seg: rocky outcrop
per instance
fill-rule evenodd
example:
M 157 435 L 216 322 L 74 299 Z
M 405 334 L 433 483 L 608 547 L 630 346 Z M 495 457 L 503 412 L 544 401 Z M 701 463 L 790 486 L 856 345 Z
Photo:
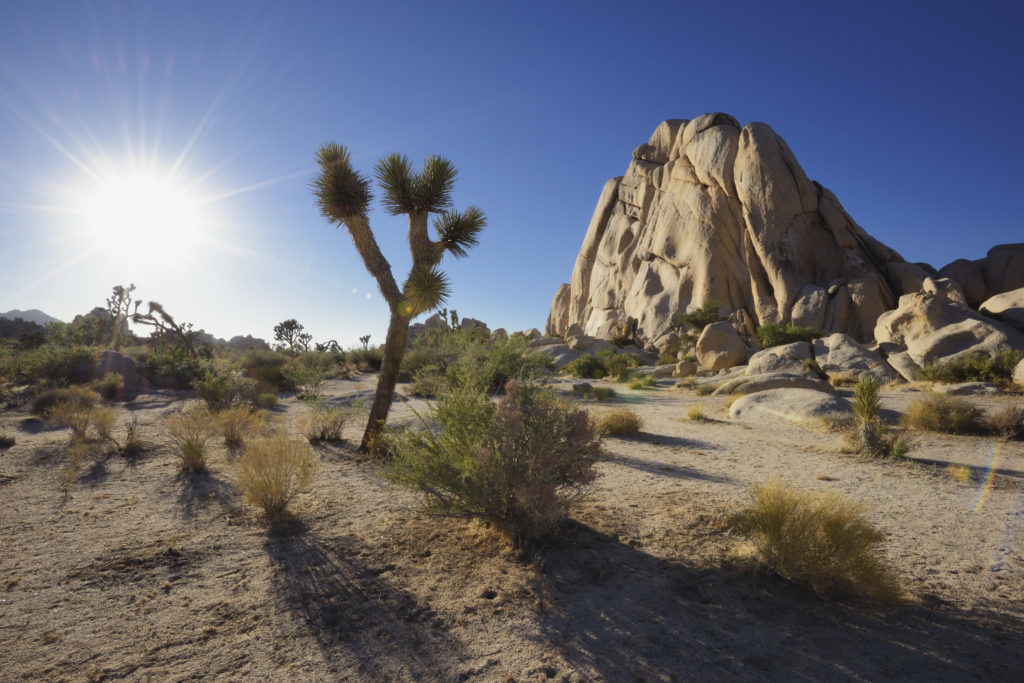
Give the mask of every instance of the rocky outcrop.
M 1024 330 L 1024 287 L 1022 287 L 990 297 L 979 306 L 980 313 L 993 317 L 1009 324 L 1020 330 Z
M 549 316 L 549 334 L 562 335 L 570 324 L 579 324 L 587 335 L 607 338 L 612 330 L 634 318 L 639 338 L 648 344 L 671 331 L 671 319 L 678 311 L 694 311 L 707 300 L 715 301 L 723 318 L 731 314 L 752 324 L 792 321 L 865 340 L 871 337 L 878 316 L 895 305 L 897 295 L 913 291 L 929 273 L 874 239 L 852 220 L 831 192 L 808 178 L 783 139 L 764 123 L 741 124 L 726 114 L 707 114 L 692 120 L 669 120 L 658 126 L 648 143 L 638 146 L 624 176 L 606 182 L 580 249 L 569 285 L 560 287 Z
M 985 300 L 999 294 L 1024 287 L 1024 243 L 996 245 L 989 250 L 985 258 L 974 260 L 958 259 L 940 269 L 938 275 L 956 280 L 962 287 L 967 304 L 976 308 Z
M 813 347 L 815 358 L 822 369 L 831 376 L 846 373 L 858 376 L 866 373 L 872 375 L 878 384 L 883 384 L 896 378 L 897 374 L 886 362 L 878 351 L 872 351 L 857 343 L 849 337 L 840 333 L 835 333 L 828 337 L 815 340 Z
M 1010 326 L 978 313 L 965 305 L 949 298 L 944 291 L 928 278 L 921 291 L 900 297 L 898 308 L 879 317 L 875 330 L 875 339 L 888 351 L 906 351 L 912 360 L 921 366 L 938 362 L 946 362 L 970 353 L 984 353 L 992 355 L 1003 349 L 1024 349 L 1024 334 Z

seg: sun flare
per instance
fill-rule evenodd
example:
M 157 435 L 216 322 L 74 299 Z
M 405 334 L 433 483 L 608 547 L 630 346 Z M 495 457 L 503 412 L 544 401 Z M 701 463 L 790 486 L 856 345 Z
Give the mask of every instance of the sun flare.
M 148 261 L 186 256 L 210 238 L 214 222 L 208 201 L 196 191 L 193 184 L 171 176 L 148 171 L 112 172 L 95 179 L 80 194 L 79 206 L 75 212 L 81 217 L 79 228 L 91 246 L 118 260 L 142 258 Z

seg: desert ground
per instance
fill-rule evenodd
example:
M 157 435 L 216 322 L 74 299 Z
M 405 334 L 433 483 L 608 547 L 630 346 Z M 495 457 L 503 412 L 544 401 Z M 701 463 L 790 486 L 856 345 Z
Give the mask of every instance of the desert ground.
M 516 552 L 483 523 L 426 516 L 414 494 L 390 487 L 380 476 L 380 464 L 355 453 L 362 423 L 348 425 L 345 442 L 316 449 L 321 460 L 314 486 L 296 505 L 301 524 L 270 534 L 233 486 L 232 451 L 218 442 L 207 475 L 182 476 L 159 422 L 189 399 L 187 393 L 151 392 L 116 406 L 123 415 L 137 415 L 153 448 L 130 460 L 116 454 L 90 462 L 66 492 L 62 488 L 68 430 L 48 428 L 18 408 L 0 413 L 0 421 L 17 443 L 0 454 L 0 680 L 337 680 L 662 681 L 685 680 L 1009 680 L 1024 671 L 1024 443 L 987 438 L 913 433 L 907 461 L 870 460 L 841 452 L 837 436 L 819 423 L 729 420 L 726 397 L 700 396 L 664 383 L 654 390 L 629 390 L 617 384 L 615 401 L 580 403 L 596 413 L 618 405 L 638 411 L 646 425 L 635 438 L 606 438 L 599 479 L 560 534 L 526 553 Z M 748 500 L 751 486 L 776 477 L 806 490 L 837 490 L 865 504 L 871 521 L 887 534 L 882 551 L 907 590 L 904 603 L 884 606 L 818 594 L 761 570 L 748 543 L 728 530 L 724 518 Z M 329 382 L 323 394 L 331 401 L 374 388 L 375 375 Z M 883 391 L 883 406 L 894 416 L 919 394 L 913 388 Z M 274 410 L 280 420 L 296 423 L 308 408 L 293 397 Z M 423 400 L 396 402 L 389 422 L 411 421 Z M 1021 396 L 972 398 L 989 410 Z M 686 410 L 699 403 L 712 421 L 691 422 Z M 570 381 L 555 379 L 555 387 L 567 392 Z

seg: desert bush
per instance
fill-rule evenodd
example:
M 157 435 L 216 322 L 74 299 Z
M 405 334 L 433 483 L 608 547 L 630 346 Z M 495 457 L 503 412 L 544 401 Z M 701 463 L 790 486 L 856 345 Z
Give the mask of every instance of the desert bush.
M 109 407 L 95 407 L 91 409 L 90 421 L 98 438 L 104 441 L 111 440 L 114 428 L 117 422 L 117 416 L 115 410 Z
M 689 327 L 699 332 L 703 330 L 706 326 L 723 319 L 719 316 L 718 311 L 719 307 L 718 303 L 712 299 L 708 299 L 697 309 L 690 313 L 681 312 L 676 314 L 672 320 L 673 326 L 677 328 Z
M 72 440 L 83 441 L 87 439 L 88 429 L 92 421 L 94 406 L 86 406 L 70 401 L 59 401 L 48 410 L 46 416 L 46 422 L 51 425 L 56 425 L 71 428 Z
M 615 390 L 609 387 L 592 387 L 591 392 L 594 399 L 598 401 L 603 401 L 608 400 L 615 396 Z
M 729 525 L 753 543 L 764 563 L 772 570 L 790 580 L 808 583 L 816 592 L 849 592 L 880 601 L 893 601 L 901 595 L 898 578 L 883 564 L 878 548 L 885 536 L 866 519 L 862 505 L 845 499 L 835 492 L 800 492 L 777 480 L 754 487 L 752 505 L 732 516 Z
M 243 392 L 242 377 L 236 373 L 229 371 L 215 371 L 207 369 L 201 378 L 196 379 L 192 385 L 197 397 L 202 400 L 210 411 L 214 412 L 223 411 L 239 401 Z
M 1004 349 L 992 355 L 980 352 L 966 355 L 948 362 L 931 364 L 916 370 L 913 377 L 918 380 L 944 383 L 981 382 L 992 382 L 1006 385 L 1010 383 L 1015 366 L 1024 356 L 1024 350 Z
M 205 405 L 195 404 L 169 417 L 166 424 L 168 435 L 175 448 L 175 456 L 179 458 L 182 470 L 189 473 L 197 473 L 206 470 L 206 452 L 208 441 L 213 437 L 215 425 L 214 417 Z
M 16 438 L 12 435 L 6 432 L 0 432 L 0 450 L 4 450 L 8 449 L 12 447 L 16 444 Z
M 854 390 L 854 398 L 852 405 L 854 413 L 860 420 L 865 422 L 872 421 L 878 418 L 881 407 L 878 384 L 872 375 L 864 373 L 859 378 Z
M 447 373 L 449 382 L 462 386 L 483 386 L 488 393 L 499 393 L 511 379 L 528 380 L 550 371 L 553 366 L 551 358 L 545 354 L 529 349 L 525 338 L 518 337 L 492 344 L 470 343 L 463 347 L 459 356 L 448 366 Z
M 381 365 L 383 358 L 383 347 L 372 347 L 351 349 L 345 352 L 345 358 L 348 363 L 360 371 L 371 371 L 376 372 L 380 370 Z
M 597 420 L 597 430 L 600 435 L 623 436 L 636 434 L 642 429 L 643 423 L 639 415 L 631 410 L 623 408 L 617 408 L 602 413 Z
M 135 457 L 139 455 L 150 448 L 149 442 L 144 438 L 141 426 L 136 415 L 132 415 L 127 421 L 124 428 L 123 438 L 119 441 L 115 441 L 118 452 L 124 457 Z
M 705 422 L 708 418 L 705 412 L 702 404 L 697 404 L 690 407 L 687 411 L 687 416 L 690 421 L 701 422 Z
M 993 432 L 1010 439 L 1020 439 L 1024 438 L 1024 407 L 1018 405 L 1008 404 L 991 416 L 990 421 L 991 428 Z
M 276 408 L 278 404 L 278 400 L 276 395 L 272 393 L 260 393 L 255 396 L 254 402 L 257 407 L 262 409 L 269 410 Z
M 881 407 L 878 384 L 873 376 L 864 372 L 859 378 L 855 387 L 852 405 L 855 417 L 845 433 L 845 439 L 853 451 L 869 457 L 887 457 L 898 460 L 904 456 L 908 448 L 906 441 L 890 430 L 879 417 Z
M 607 371 L 603 362 L 595 356 L 590 354 L 584 353 L 584 354 L 564 365 L 562 369 L 563 374 L 586 379 L 599 379 L 607 376 Z
M 628 384 L 628 388 L 632 390 L 650 389 L 657 387 L 657 381 L 652 375 L 639 375 L 633 377 Z
M 182 389 L 192 387 L 195 382 L 203 378 L 206 368 L 201 360 L 193 357 L 183 348 L 159 349 L 148 354 L 145 358 L 140 369 L 141 373 L 153 383 L 159 386 L 178 388 Z
M 700 396 L 706 396 L 711 394 L 715 391 L 716 387 L 711 384 L 704 384 L 700 385 L 696 385 L 694 388 L 695 393 Z
M 439 365 L 426 365 L 419 368 L 414 374 L 412 385 L 407 393 L 423 398 L 435 398 L 450 388 L 450 382 Z
M 316 460 L 309 446 L 301 441 L 289 438 L 283 430 L 272 435 L 247 441 L 242 455 L 236 464 L 237 484 L 248 502 L 262 509 L 268 521 L 274 522 L 286 517 L 288 504 L 300 493 L 307 489 L 311 483 L 316 469 Z
M 966 400 L 937 393 L 931 393 L 926 397 L 913 402 L 908 407 L 904 420 L 907 425 L 923 430 L 956 434 L 984 434 L 990 431 L 990 426 L 986 423 L 983 411 Z
M 91 381 L 95 369 L 96 349 L 91 346 L 73 344 L 68 346 L 49 343 L 26 353 L 19 354 L 8 373 L 11 379 L 19 383 L 34 384 L 66 385 Z
M 102 379 L 97 380 L 94 384 L 95 391 L 105 400 L 111 401 L 117 398 L 124 385 L 123 377 L 119 373 L 111 372 L 105 375 Z
M 320 404 L 311 407 L 311 411 L 303 425 L 302 431 L 304 436 L 310 443 L 342 441 L 345 425 L 353 418 L 358 409 L 354 407 L 332 407 Z
M 261 429 L 264 421 L 263 414 L 254 411 L 249 405 L 236 405 L 221 410 L 216 416 L 216 425 L 228 446 L 240 446 L 250 437 Z
M 608 375 L 616 381 L 621 382 L 625 382 L 629 380 L 632 374 L 633 370 L 641 364 L 640 358 L 634 354 L 630 353 L 614 353 L 607 351 L 600 352 L 596 355 L 603 365 Z
M 439 399 L 422 419 L 422 429 L 387 433 L 384 443 L 394 456 L 385 472 L 389 481 L 422 492 L 428 509 L 445 514 L 478 518 L 491 522 L 519 548 L 551 531 L 566 515 L 568 510 L 595 476 L 593 466 L 601 452 L 599 438 L 587 413 L 558 398 L 551 389 L 530 382 L 510 381 L 505 395 L 496 406 L 482 390 L 460 386 Z
M 778 346 L 800 341 L 811 342 L 815 339 L 824 336 L 823 332 L 810 328 L 800 327 L 787 323 L 765 323 L 758 327 L 756 331 L 757 338 L 763 348 Z
M 276 391 L 291 391 L 296 389 L 295 384 L 285 376 L 283 369 L 289 360 L 288 356 L 282 353 L 267 351 L 249 351 L 242 360 L 242 365 L 249 376 L 266 387 L 271 387 Z
M 72 386 L 64 388 L 50 389 L 40 394 L 34 399 L 30 408 L 30 413 L 37 417 L 46 418 L 54 406 L 60 403 L 69 403 L 81 408 L 92 408 L 100 398 L 93 390 L 80 386 Z

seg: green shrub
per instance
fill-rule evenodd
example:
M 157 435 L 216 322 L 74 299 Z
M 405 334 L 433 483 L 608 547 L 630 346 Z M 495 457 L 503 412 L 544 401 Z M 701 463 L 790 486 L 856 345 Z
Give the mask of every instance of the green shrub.
M 932 392 L 926 397 L 911 403 L 904 418 L 905 424 L 922 430 L 958 434 L 984 434 L 990 432 L 990 425 L 986 423 L 983 411 L 966 400 Z
M 763 561 L 769 568 L 790 580 L 808 583 L 816 591 L 850 593 L 881 601 L 891 601 L 899 598 L 901 591 L 897 577 L 884 565 L 878 549 L 885 536 L 870 524 L 861 505 L 847 500 L 834 492 L 799 492 L 779 481 L 771 481 L 753 489 L 751 506 L 732 516 L 730 526 L 753 543 Z
M 271 436 L 247 441 L 242 455 L 236 465 L 237 484 L 248 502 L 262 509 L 267 520 L 272 523 L 287 517 L 287 505 L 300 493 L 307 489 L 311 483 L 316 471 L 316 459 L 308 445 L 298 440 L 290 439 L 283 430 Z
M 597 420 L 597 430 L 601 435 L 624 436 L 636 434 L 642 429 L 643 422 L 639 415 L 631 410 L 623 408 L 616 408 L 602 413 Z
M 79 345 L 64 346 L 52 344 L 47 344 L 29 352 L 19 354 L 13 367 L 6 372 L 17 383 L 33 384 L 44 383 L 52 385 L 64 385 L 88 382 L 93 379 L 95 370 L 97 351 L 94 347 Z
M 991 382 L 1003 384 L 1010 384 L 1015 367 L 1024 356 L 1024 350 L 1002 350 L 991 356 L 982 352 L 969 354 L 948 362 L 931 364 L 914 371 L 914 379 L 944 383 L 981 382 Z
M 629 380 L 632 374 L 633 370 L 641 364 L 640 358 L 634 354 L 630 353 L 613 353 L 609 351 L 605 351 L 597 353 L 597 357 L 603 365 L 608 375 L 618 382 L 625 382 Z
M 345 356 L 346 361 L 360 371 L 371 371 L 376 372 L 380 370 L 381 365 L 383 358 L 383 347 L 369 347 L 365 349 L 359 348 L 346 351 Z
M 856 416 L 865 422 L 873 421 L 878 418 L 881 406 L 877 382 L 871 374 L 864 373 L 859 378 L 855 387 L 852 407 Z
M 599 379 L 607 376 L 607 371 L 603 362 L 598 358 L 590 354 L 584 353 L 584 354 L 564 365 L 562 369 L 563 374 L 580 378 L 589 379 Z
M 824 332 L 811 328 L 799 327 L 788 323 L 765 323 L 757 328 L 756 335 L 762 347 L 767 348 L 802 341 L 811 342 L 815 339 L 824 336 Z
M 701 306 L 691 313 L 680 312 L 673 317 L 672 324 L 677 328 L 688 327 L 700 332 L 708 325 L 723 319 L 719 315 L 718 311 L 719 307 L 718 303 L 712 299 L 708 299 Z
M 490 344 L 475 343 L 465 347 L 457 359 L 449 365 L 447 373 L 450 383 L 462 386 L 482 386 L 490 393 L 500 392 L 511 379 L 530 379 L 550 371 L 553 366 L 551 358 L 545 354 L 528 349 L 525 338 L 519 337 Z
M 111 401 L 117 398 L 123 388 L 124 384 L 122 376 L 119 373 L 111 372 L 105 375 L 102 379 L 98 380 L 94 383 L 95 389 L 104 400 Z
M 601 452 L 599 439 L 587 414 L 558 398 L 551 390 L 529 382 L 509 382 L 505 395 L 496 406 L 482 391 L 460 386 L 437 401 L 423 420 L 422 429 L 388 433 L 384 441 L 394 457 L 385 473 L 389 481 L 422 492 L 428 509 L 445 514 L 479 518 L 490 521 L 518 547 L 546 534 L 565 517 L 569 508 L 595 476 L 593 466 Z
M 414 375 L 412 385 L 409 390 L 409 394 L 415 396 L 423 398 L 435 398 L 449 389 L 451 385 L 447 377 L 440 366 L 434 365 L 426 365 L 419 368 Z
M 202 377 L 195 380 L 192 385 L 198 398 L 202 400 L 211 411 L 216 412 L 224 410 L 239 401 L 242 390 L 241 377 L 234 373 L 226 372 L 218 372 L 207 370 Z
M 194 382 L 202 378 L 205 373 L 206 369 L 201 361 L 193 358 L 181 348 L 176 350 L 159 350 L 148 355 L 141 367 L 141 372 L 151 382 L 159 386 L 178 389 L 192 387 Z
M 285 376 L 283 369 L 290 359 L 286 354 L 269 351 L 250 351 L 244 357 L 242 363 L 248 376 L 266 387 L 272 387 L 275 392 L 292 391 L 296 389 L 294 382 Z
M 182 470 L 189 473 L 197 473 L 206 470 L 205 460 L 207 444 L 214 434 L 215 419 L 205 405 L 193 405 L 167 418 L 166 424 L 169 437 L 175 448 L 175 456 L 179 458 Z
M 637 375 L 630 380 L 628 386 L 632 390 L 650 389 L 657 386 L 657 381 L 652 375 Z

